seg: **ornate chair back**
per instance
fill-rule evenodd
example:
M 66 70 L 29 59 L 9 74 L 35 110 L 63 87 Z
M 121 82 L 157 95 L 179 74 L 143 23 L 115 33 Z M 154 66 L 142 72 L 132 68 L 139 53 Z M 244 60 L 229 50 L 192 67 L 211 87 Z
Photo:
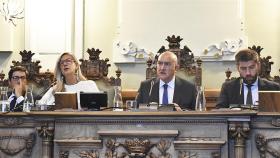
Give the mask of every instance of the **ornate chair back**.
M 275 64 L 273 63 L 275 62 L 269 60 L 273 58 L 270 56 L 265 57 L 261 57 L 261 51 L 264 49 L 260 46 L 256 46 L 254 45 L 251 47 L 249 47 L 247 48 L 255 51 L 258 53 L 260 59 L 261 69 L 259 73 L 259 75 L 261 78 L 265 78 L 271 81 L 274 81 L 279 83 L 280 85 L 280 80 L 279 76 L 276 76 L 272 77 L 270 73 L 271 73 L 271 65 Z M 236 77 L 231 77 L 232 70 L 231 72 L 229 68 L 225 73 L 226 73 L 226 81 L 228 81 L 233 79 Z M 280 72 L 280 69 L 279 70 Z
M 88 55 L 89 53 L 89 58 L 88 60 L 80 59 L 81 65 L 80 65 L 82 73 L 84 74 L 87 79 L 94 80 L 101 91 L 106 91 L 108 95 L 108 106 L 112 106 L 113 105 L 114 91 L 114 86 L 121 86 L 121 81 L 120 77 L 121 73 L 121 70 L 116 70 L 116 77 L 112 77 L 108 78 L 107 76 L 109 71 L 110 64 L 108 64 L 109 60 L 108 58 L 102 59 L 101 60 L 99 56 L 102 51 L 98 49 L 97 49 L 92 48 L 87 50 Z
M 166 51 L 170 51 L 177 55 L 178 60 L 179 68 L 179 69 L 176 73 L 176 75 L 180 77 L 190 81 L 194 83 L 198 86 L 200 86 L 202 82 L 202 67 L 201 69 L 202 60 L 198 59 L 195 62 L 194 57 L 194 56 L 191 50 L 186 46 L 184 46 L 182 50 L 180 47 L 180 42 L 184 39 L 179 36 L 175 37 L 175 35 L 170 36 L 172 37 L 168 36 L 166 40 L 169 42 L 169 49 L 166 49 L 165 46 L 162 46 L 157 53 L 154 59 L 149 59 L 147 62 L 148 69 L 147 67 L 146 72 L 146 79 L 149 79 L 157 76 L 156 73 L 156 66 L 158 58 L 160 54 Z
M 32 62 L 32 56 L 36 53 L 32 53 L 31 51 L 22 50 L 24 51 L 20 51 L 20 55 L 22 56 L 22 61 L 12 61 L 13 66 L 12 64 L 11 68 L 12 68 L 16 66 L 21 66 L 26 68 L 28 72 L 27 81 L 28 79 L 28 84 L 33 85 L 33 90 L 36 96 L 36 99 L 40 99 L 51 85 L 54 81 L 54 74 L 48 70 L 45 72 L 40 72 L 41 66 L 39 65 L 40 63 L 40 61 L 38 60 L 34 62 L 33 60 Z

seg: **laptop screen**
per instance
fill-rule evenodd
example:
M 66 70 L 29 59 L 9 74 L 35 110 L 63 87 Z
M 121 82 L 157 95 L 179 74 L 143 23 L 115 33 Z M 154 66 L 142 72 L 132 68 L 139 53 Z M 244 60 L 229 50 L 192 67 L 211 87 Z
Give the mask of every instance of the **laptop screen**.
M 280 112 L 280 91 L 259 91 L 259 111 L 264 112 Z
M 101 107 L 107 107 L 107 92 L 80 92 L 80 104 L 82 109 L 87 110 L 91 110 L 96 111 L 100 110 Z

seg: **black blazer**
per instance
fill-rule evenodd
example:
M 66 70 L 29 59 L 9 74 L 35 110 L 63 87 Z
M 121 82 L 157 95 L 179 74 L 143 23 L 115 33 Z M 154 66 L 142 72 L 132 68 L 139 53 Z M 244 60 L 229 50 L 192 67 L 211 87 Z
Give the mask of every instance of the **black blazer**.
M 173 103 L 177 103 L 182 109 L 191 109 L 191 110 L 195 109 L 196 91 L 196 90 L 195 86 L 191 83 L 185 80 L 178 77 L 175 77 L 175 86 L 173 99 Z M 160 80 L 156 78 L 151 79 L 143 81 L 140 86 L 137 97 L 136 98 L 138 104 L 147 104 L 151 102 L 155 102 L 159 103 L 159 86 Z M 149 94 L 150 92 L 151 90 L 151 94 Z
M 233 80 L 224 82 L 222 86 L 219 98 L 217 103 L 216 108 L 228 108 L 230 104 L 244 104 L 244 99 L 243 84 L 240 84 L 240 78 L 238 78 Z M 258 78 L 258 89 L 263 91 L 274 90 L 280 90 L 280 86 L 279 84 L 262 78 Z M 240 88 L 241 90 L 241 95 L 240 92 Z M 240 87 L 241 86 L 243 87 Z

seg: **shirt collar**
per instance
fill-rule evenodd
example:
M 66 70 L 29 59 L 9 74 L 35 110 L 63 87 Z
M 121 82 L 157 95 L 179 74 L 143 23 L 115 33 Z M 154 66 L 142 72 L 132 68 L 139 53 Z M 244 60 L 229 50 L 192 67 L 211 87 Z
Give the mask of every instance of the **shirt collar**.
M 161 87 L 165 84 L 167 84 L 169 87 L 174 88 L 175 86 L 175 75 L 170 82 L 166 83 L 161 80 L 160 81 L 160 87 Z

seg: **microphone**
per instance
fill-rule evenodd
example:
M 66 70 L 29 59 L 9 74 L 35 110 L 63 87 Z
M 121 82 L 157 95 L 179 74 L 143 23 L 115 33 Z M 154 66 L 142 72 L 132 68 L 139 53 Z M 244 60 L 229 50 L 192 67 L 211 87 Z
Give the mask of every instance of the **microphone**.
M 56 84 L 56 81 L 52 83 L 51 82 L 50 86 L 49 86 L 45 89 L 41 90 L 38 94 L 37 93 L 35 98 L 34 96 L 34 101 L 39 100 L 42 96 L 44 94 L 52 87 Z
M 243 79 L 244 78 L 240 78 L 240 88 L 239 95 L 241 95 L 242 91 Z
M 150 85 L 149 93 L 148 98 L 148 102 L 147 106 L 150 106 L 151 94 L 154 86 L 154 82 L 155 78 L 152 78 Z

